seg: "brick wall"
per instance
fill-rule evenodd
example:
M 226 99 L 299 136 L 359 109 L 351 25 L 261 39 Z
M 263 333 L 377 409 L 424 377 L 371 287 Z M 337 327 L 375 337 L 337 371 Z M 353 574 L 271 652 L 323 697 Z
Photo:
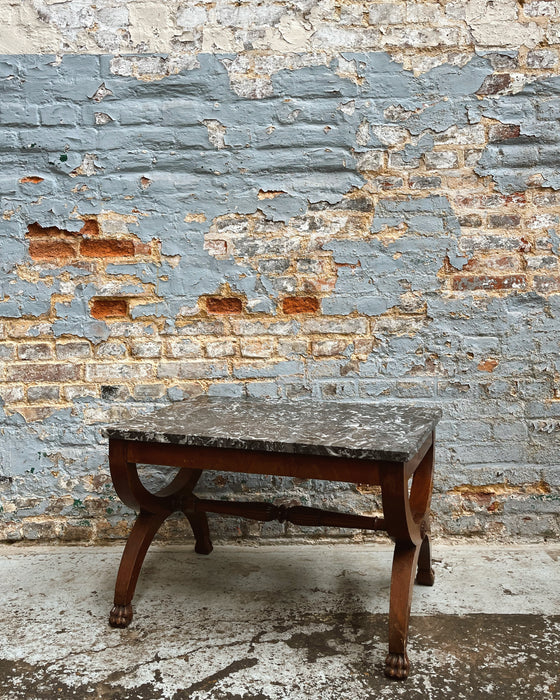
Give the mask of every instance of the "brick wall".
M 81 3 L 0 2 L 9 27 L 0 44 L 0 217 L 0 432 L 0 539 L 97 541 L 124 535 L 132 515 L 114 499 L 99 424 L 197 394 L 417 402 L 442 406 L 434 503 L 436 534 L 493 537 L 557 537 L 560 531 L 559 413 L 559 228 L 560 6 L 556 1 L 430 2 L 167 3 L 102 1 L 91 7 Z M 201 488 L 235 497 L 257 492 L 267 498 L 368 512 L 380 509 L 377 489 L 215 474 Z M 215 518 L 211 527 L 220 538 L 334 536 L 337 532 Z M 189 536 L 186 522 L 175 520 L 160 533 L 168 540 Z

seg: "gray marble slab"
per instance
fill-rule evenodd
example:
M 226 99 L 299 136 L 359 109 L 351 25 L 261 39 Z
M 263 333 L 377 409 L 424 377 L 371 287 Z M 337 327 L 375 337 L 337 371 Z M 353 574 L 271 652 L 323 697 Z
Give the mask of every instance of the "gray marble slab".
M 139 441 L 289 453 L 308 454 L 403 462 L 413 458 L 441 417 L 440 409 L 401 404 L 349 403 L 323 402 L 304 400 L 293 401 L 285 400 L 232 399 L 202 396 L 176 403 L 145 416 L 137 417 L 103 429 L 107 437 Z

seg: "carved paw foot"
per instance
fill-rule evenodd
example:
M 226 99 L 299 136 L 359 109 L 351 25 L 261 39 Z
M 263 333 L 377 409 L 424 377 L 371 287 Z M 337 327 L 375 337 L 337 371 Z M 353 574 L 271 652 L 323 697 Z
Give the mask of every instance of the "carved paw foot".
M 435 579 L 434 569 L 430 567 L 429 569 L 418 569 L 416 580 L 416 584 L 427 586 L 433 586 Z
M 128 626 L 132 620 L 133 616 L 132 605 L 130 604 L 125 606 L 121 605 L 115 605 L 111 610 L 109 618 L 109 623 L 111 627 L 120 628 L 124 628 Z
M 386 658 L 385 665 L 385 676 L 392 679 L 403 680 L 408 677 L 410 665 L 406 653 L 402 654 L 398 653 L 389 653 Z
M 195 547 L 195 552 L 199 554 L 207 555 L 211 553 L 213 549 L 213 546 L 210 540 L 202 540 L 196 542 Z

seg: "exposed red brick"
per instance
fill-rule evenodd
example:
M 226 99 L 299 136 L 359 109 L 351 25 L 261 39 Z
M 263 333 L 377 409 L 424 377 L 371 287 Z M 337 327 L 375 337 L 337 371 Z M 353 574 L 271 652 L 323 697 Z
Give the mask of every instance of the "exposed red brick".
M 289 314 L 316 312 L 319 308 L 319 300 L 315 297 L 288 297 L 283 300 L 283 309 L 284 313 Z
M 31 240 L 29 246 L 29 250 L 30 256 L 34 259 L 42 259 L 47 260 L 72 257 L 76 255 L 75 247 L 69 242 L 58 240 L 54 241 L 36 240 Z
M 125 257 L 134 255 L 134 242 L 131 240 L 105 239 L 98 239 L 94 240 L 88 239 L 84 239 L 81 243 L 80 248 L 80 252 L 83 256 L 90 257 L 101 257 L 105 258 L 112 257 Z
M 97 236 L 99 233 L 99 225 L 96 219 L 90 219 L 85 221 L 82 227 L 79 232 L 80 235 L 89 236 Z
M 28 177 L 24 177 L 19 180 L 20 183 L 28 183 L 37 184 L 45 180 L 43 178 L 39 176 L 26 176 Z
M 487 360 L 480 361 L 478 365 L 478 369 L 482 371 L 491 372 L 499 365 L 499 361 L 495 359 L 485 359 Z
M 211 297 L 206 299 L 206 306 L 208 313 L 217 314 L 234 314 L 242 312 L 242 303 L 241 299 L 233 297 L 224 298 L 222 297 Z
M 128 300 L 120 298 L 115 299 L 111 298 L 98 298 L 91 301 L 90 314 L 95 318 L 101 319 L 110 318 L 119 318 L 127 316 L 128 312 Z
M 452 283 L 452 288 L 459 291 L 476 290 L 484 290 L 523 289 L 526 287 L 526 278 L 522 275 L 494 276 L 481 275 L 476 276 L 454 276 Z

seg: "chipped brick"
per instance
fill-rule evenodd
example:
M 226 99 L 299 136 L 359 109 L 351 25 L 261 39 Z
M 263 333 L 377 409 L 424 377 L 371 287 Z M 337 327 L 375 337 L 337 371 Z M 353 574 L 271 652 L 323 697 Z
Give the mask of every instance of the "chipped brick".
M 489 128 L 489 141 L 492 142 L 502 141 L 518 137 L 520 134 L 520 126 L 511 124 L 499 124 L 493 125 Z
M 526 276 L 520 275 L 495 276 L 483 275 L 475 276 L 454 276 L 452 286 L 454 290 L 463 291 L 485 290 L 490 291 L 525 289 L 527 284 Z
M 29 253 L 32 258 L 36 260 L 55 260 L 72 258 L 76 256 L 76 252 L 75 248 L 71 243 L 63 241 L 55 241 L 31 240 L 29 246 Z
M 511 83 L 511 76 L 507 73 L 495 73 L 485 78 L 480 88 L 478 89 L 477 94 L 482 95 L 491 95 L 496 94 L 508 88 Z
M 101 258 L 120 257 L 130 257 L 134 255 L 135 249 L 133 240 L 113 239 L 84 239 L 80 245 L 80 254 L 87 257 Z

